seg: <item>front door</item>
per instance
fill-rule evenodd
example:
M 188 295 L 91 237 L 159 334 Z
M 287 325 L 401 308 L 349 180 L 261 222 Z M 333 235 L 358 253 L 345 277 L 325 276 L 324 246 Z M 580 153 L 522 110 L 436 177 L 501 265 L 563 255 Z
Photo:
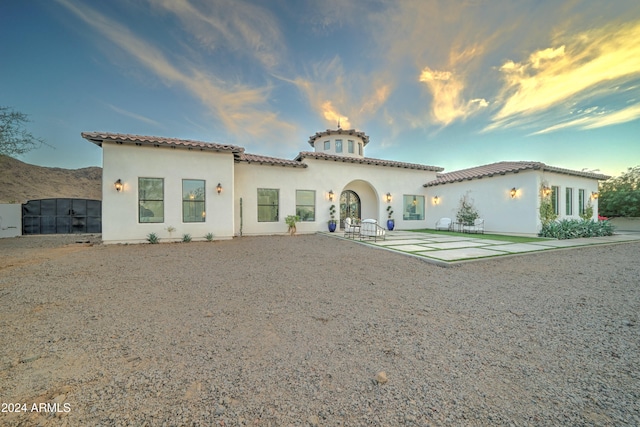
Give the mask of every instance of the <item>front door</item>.
M 349 217 L 359 219 L 361 218 L 361 205 L 359 196 L 354 192 L 350 190 L 346 190 L 341 193 L 340 202 L 340 227 L 344 229 L 344 222 L 345 218 Z

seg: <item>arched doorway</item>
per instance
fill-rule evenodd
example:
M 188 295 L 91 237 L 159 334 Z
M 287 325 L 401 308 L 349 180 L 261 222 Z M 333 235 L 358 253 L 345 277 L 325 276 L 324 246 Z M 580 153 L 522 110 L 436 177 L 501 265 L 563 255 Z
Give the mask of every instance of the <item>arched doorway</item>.
M 350 217 L 357 218 L 361 218 L 361 203 L 360 198 L 357 193 L 351 190 L 346 190 L 341 193 L 340 200 L 340 227 L 344 229 L 344 222 L 345 218 Z

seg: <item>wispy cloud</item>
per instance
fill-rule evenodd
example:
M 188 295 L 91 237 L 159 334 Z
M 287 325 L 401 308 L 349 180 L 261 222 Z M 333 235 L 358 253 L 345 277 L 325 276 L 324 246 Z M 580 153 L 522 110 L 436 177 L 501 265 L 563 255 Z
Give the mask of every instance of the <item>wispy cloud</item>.
M 602 112 L 596 115 L 582 117 L 547 127 L 547 128 L 531 133 L 534 135 L 543 134 L 569 128 L 577 128 L 583 130 L 592 129 L 624 123 L 635 120 L 640 119 L 640 105 L 635 105 L 613 112 Z
M 508 125 L 511 121 L 528 117 L 550 109 L 572 100 L 586 99 L 597 93 L 602 97 L 603 83 L 618 81 L 624 82 L 640 77 L 640 21 L 623 25 L 608 26 L 572 35 L 562 35 L 555 46 L 533 52 L 524 62 L 506 61 L 499 69 L 504 77 L 504 84 L 498 101 L 502 106 L 493 117 L 493 122 L 488 126 L 487 131 Z M 545 132 L 567 126 L 567 123 L 548 127 Z M 626 118 L 632 109 L 626 109 L 628 113 L 619 115 Z M 599 117 L 595 122 L 606 123 Z
M 458 78 L 451 71 L 435 71 L 426 66 L 420 74 L 419 81 L 426 84 L 433 97 L 431 112 L 432 117 L 435 122 L 445 126 L 458 119 L 463 119 L 489 105 L 485 99 L 473 99 L 469 101 L 465 101 L 463 97 L 464 86 L 464 81 Z
M 232 84 L 227 83 L 213 75 L 205 73 L 201 68 L 183 58 L 179 58 L 180 65 L 172 63 L 162 51 L 152 44 L 134 35 L 128 28 L 87 6 L 78 4 L 69 0 L 58 0 L 62 5 L 140 64 L 157 76 L 168 86 L 178 84 L 185 88 L 191 95 L 202 102 L 214 117 L 220 121 L 227 132 L 237 135 L 261 136 L 268 132 L 290 132 L 294 126 L 277 119 L 277 115 L 268 109 L 268 98 L 271 88 L 267 86 L 261 87 L 252 87 L 238 83 Z
M 105 104 L 114 111 L 125 116 L 130 117 L 148 124 L 151 124 L 159 127 L 163 126 L 157 121 L 147 117 L 131 112 L 108 103 Z
M 174 15 L 182 22 L 184 30 L 192 34 L 206 49 L 231 51 L 239 55 L 248 55 L 254 58 L 263 66 L 270 70 L 281 62 L 285 50 L 285 46 L 278 21 L 268 9 L 240 0 L 219 0 L 211 2 L 194 2 L 187 0 L 147 0 L 153 5 Z

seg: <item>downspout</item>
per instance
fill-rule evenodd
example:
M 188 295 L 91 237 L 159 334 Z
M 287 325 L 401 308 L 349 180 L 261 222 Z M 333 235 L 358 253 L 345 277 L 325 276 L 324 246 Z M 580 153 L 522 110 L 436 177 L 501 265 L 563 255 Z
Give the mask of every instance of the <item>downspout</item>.
M 241 196 L 240 201 L 240 237 L 242 237 L 243 223 L 243 200 Z

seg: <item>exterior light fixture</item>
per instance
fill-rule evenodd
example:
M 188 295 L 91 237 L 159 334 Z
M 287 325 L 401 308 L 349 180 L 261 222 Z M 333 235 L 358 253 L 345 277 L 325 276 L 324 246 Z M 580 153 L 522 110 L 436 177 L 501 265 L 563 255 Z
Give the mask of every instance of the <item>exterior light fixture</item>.
M 328 193 L 328 195 L 329 201 L 333 201 L 334 199 L 334 193 L 331 189 Z
M 114 184 L 116 191 L 119 192 L 123 190 L 124 185 L 121 180 L 122 179 L 118 179 Z
M 433 199 L 433 203 L 436 205 L 438 205 L 440 201 L 439 197 L 437 196 L 436 195 Z
M 517 189 L 514 187 L 510 190 L 510 194 L 511 198 L 515 198 L 517 194 Z
M 218 183 L 216 187 L 216 190 L 218 194 L 220 194 L 222 190 L 222 187 L 220 183 Z
M 542 189 L 542 193 L 545 197 L 550 195 L 551 193 L 551 188 L 547 186 L 544 186 Z
M 392 199 L 392 197 L 391 193 L 387 193 L 386 195 L 386 199 L 387 203 L 390 203 Z
M 413 196 L 413 200 L 412 202 L 413 206 L 416 206 L 417 205 L 417 201 L 416 196 Z
M 592 199 L 598 199 L 599 195 L 599 193 L 597 192 L 593 192 L 591 193 Z

